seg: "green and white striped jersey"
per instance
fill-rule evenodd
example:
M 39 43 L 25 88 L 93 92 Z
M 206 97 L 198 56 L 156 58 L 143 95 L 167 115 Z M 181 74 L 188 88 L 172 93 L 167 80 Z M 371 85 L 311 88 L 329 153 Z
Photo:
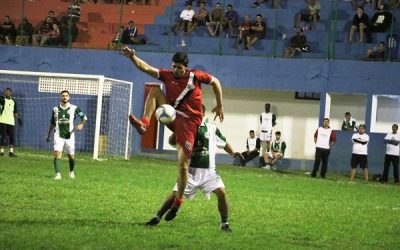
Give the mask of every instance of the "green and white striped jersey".
M 61 104 L 53 108 L 52 116 L 50 122 L 51 124 L 55 126 L 55 133 L 59 133 L 58 134 L 60 138 L 69 139 L 74 128 L 74 120 L 76 116 L 80 116 L 79 117 L 84 120 L 88 120 L 85 114 L 83 113 L 79 107 L 68 103 L 65 107 L 61 106 Z
M 217 146 L 219 148 L 224 148 L 226 144 L 226 139 L 221 133 L 214 123 L 210 123 L 206 118 L 199 127 L 197 132 L 190 162 L 190 167 L 199 168 L 215 168 L 215 158 Z

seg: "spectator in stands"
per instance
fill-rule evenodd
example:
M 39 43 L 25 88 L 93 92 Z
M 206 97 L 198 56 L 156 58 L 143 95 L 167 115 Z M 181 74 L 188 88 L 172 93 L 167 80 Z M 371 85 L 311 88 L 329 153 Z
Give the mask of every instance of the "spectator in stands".
M 353 135 L 352 138 L 353 145 L 352 149 L 351 166 L 350 181 L 352 182 L 353 181 L 356 174 L 356 170 L 358 165 L 363 169 L 365 181 L 368 181 L 368 149 L 369 137 L 370 136 L 365 133 L 366 128 L 365 124 L 361 124 L 360 123 L 358 132 Z
M 49 32 L 52 31 L 53 27 L 53 21 L 51 17 L 46 17 L 45 21 L 43 21 L 37 33 L 32 36 L 32 44 L 36 46 L 41 45 L 41 46 L 44 45 L 45 41 L 47 40 Z
M 370 49 L 367 52 L 367 60 L 370 60 L 381 61 L 385 60 L 385 50 L 386 50 L 385 46 L 385 42 L 380 42 L 378 46 L 378 48 Z
M 292 37 L 291 38 L 289 42 L 289 47 L 286 48 L 284 52 L 284 57 L 287 58 L 292 58 L 301 55 L 301 52 L 305 49 L 306 49 L 307 44 L 307 40 L 306 36 L 305 36 L 302 28 L 296 28 L 296 34 Z
M 220 3 L 218 1 L 209 16 L 210 21 L 207 25 L 207 30 L 208 28 L 209 34 L 213 37 L 217 36 L 220 34 L 220 30 L 222 27 L 223 15 L 223 11 Z
M 363 43 L 364 41 L 365 43 L 365 32 L 368 26 L 369 20 L 368 14 L 364 13 L 363 6 L 362 8 L 361 6 L 357 8 L 356 13 L 353 18 L 352 24 L 349 33 L 349 42 L 353 42 L 353 40 L 354 32 L 358 31 L 359 33 L 359 42 Z
M 299 28 L 300 26 L 301 21 L 311 22 L 312 24 L 313 25 L 309 28 L 315 31 L 317 23 L 320 18 L 321 4 L 315 0 L 307 0 L 307 6 L 305 10 L 303 10 L 297 15 L 295 24 L 295 28 Z M 308 26 L 306 26 L 307 28 L 308 30 Z
M 255 134 L 254 130 L 250 130 L 249 132 L 249 136 L 246 141 L 246 147 L 247 151 L 241 153 L 241 154 L 243 157 L 244 158 L 238 157 L 237 158 L 240 162 L 240 163 L 241 166 L 245 166 L 247 162 L 251 161 L 252 160 L 259 155 L 261 143 L 259 138 L 255 136 Z
M 247 47 L 247 42 L 249 35 L 250 37 L 251 20 L 249 15 L 245 15 L 247 16 L 244 16 L 244 20 L 242 24 L 239 27 L 239 32 L 238 39 L 237 43 L 235 47 L 239 49 L 241 44 L 244 43 L 244 46 Z
M 79 31 L 75 22 L 74 22 L 70 19 L 66 19 L 68 20 L 63 20 L 65 21 L 61 23 L 61 29 L 60 42 L 62 46 L 67 46 L 71 43 L 75 41 L 79 33 Z
M 194 10 L 192 9 L 192 5 L 193 4 L 189 3 L 186 5 L 186 9 L 183 10 L 180 15 L 180 19 L 172 28 L 173 33 L 176 35 L 182 31 L 186 33 L 190 30 L 191 30 L 192 22 L 193 18 L 195 14 Z
M 341 129 L 344 131 L 358 131 L 358 127 L 357 120 L 354 118 L 352 116 L 350 112 L 346 112 L 345 115 L 345 117 L 342 123 Z
M 44 45 L 51 46 L 59 46 L 60 44 L 60 36 L 61 32 L 58 24 L 53 22 L 52 29 L 48 34 L 47 39 L 45 39 L 44 44 Z
M 72 2 L 70 6 L 68 8 L 69 17 L 73 19 L 72 20 L 74 23 L 79 22 L 81 14 L 81 7 L 79 3 L 79 0 L 72 0 Z
M 399 147 L 400 141 L 400 134 L 396 132 L 398 131 L 398 125 L 393 123 L 392 128 L 392 132 L 387 134 L 384 139 L 384 143 L 386 144 L 386 152 L 384 160 L 384 168 L 381 181 L 383 183 L 388 182 L 389 170 L 391 162 L 393 165 L 393 171 L 394 183 L 399 183 L 400 179 L 399 180 L 398 164 L 399 166 L 400 145 Z
M 24 17 L 19 25 L 17 29 L 16 44 L 19 45 L 26 45 L 30 44 L 32 35 L 33 35 L 33 27 L 26 17 Z
M 16 34 L 16 29 L 14 23 L 12 23 L 9 16 L 7 15 L 6 15 L 2 24 L 1 23 L 0 41 L 1 43 L 12 44 L 15 42 Z
M 286 143 L 282 140 L 281 139 L 281 133 L 282 132 L 279 131 L 275 132 L 275 140 L 272 142 L 271 147 L 271 151 L 264 154 L 263 155 L 260 159 L 260 163 L 263 168 L 267 168 L 268 169 L 284 157 L 284 155 L 286 147 Z M 270 167 L 266 166 L 269 165 Z
M 108 44 L 108 50 L 119 50 L 122 43 L 122 35 L 124 31 L 124 26 L 120 26 L 119 30 L 116 34 L 114 39 Z
M 316 147 L 315 159 L 313 169 L 311 175 L 312 178 L 315 178 L 322 160 L 322 164 L 320 174 L 321 178 L 325 179 L 328 166 L 328 161 L 330 153 L 330 150 L 336 141 L 336 134 L 334 130 L 329 126 L 329 118 L 324 118 L 323 122 L 323 126 L 318 128 L 314 135 L 314 140 Z
M 381 4 L 378 8 L 379 10 L 375 13 L 371 19 L 371 21 L 369 27 L 369 31 L 374 32 L 386 32 L 390 27 L 392 23 L 393 16 L 389 11 L 385 10 L 385 6 Z
M 263 20 L 263 18 L 261 14 L 258 14 L 256 17 L 256 21 L 251 25 L 250 30 L 250 35 L 246 38 L 248 39 L 246 48 L 244 49 L 250 49 L 258 40 L 263 39 L 265 38 L 266 32 L 266 24 Z
M 59 22 L 56 17 L 54 11 L 50 10 L 48 13 L 48 16 L 45 18 L 50 17 L 51 18 L 53 23 L 55 23 L 59 24 Z
M 231 37 L 235 37 L 237 36 L 238 22 L 239 16 L 237 12 L 233 9 L 233 5 L 228 3 L 227 10 L 224 15 L 223 24 L 224 29 L 227 30 L 228 30 L 228 35 Z
M 128 27 L 123 31 L 122 38 L 122 43 L 128 45 L 141 45 L 146 44 L 146 40 L 143 38 L 139 38 L 137 32 L 137 28 L 132 20 L 128 22 Z
M 206 27 L 206 25 L 209 21 L 209 13 L 204 2 L 201 2 L 198 10 L 193 17 L 192 21 L 192 25 L 190 29 L 188 30 L 188 34 L 191 34 L 198 26 L 202 26 Z
M 260 4 L 263 3 L 267 3 L 267 0 L 255 0 L 257 1 L 253 3 L 253 6 L 257 8 L 260 8 Z M 280 8 L 280 6 L 281 0 L 272 0 L 272 8 Z

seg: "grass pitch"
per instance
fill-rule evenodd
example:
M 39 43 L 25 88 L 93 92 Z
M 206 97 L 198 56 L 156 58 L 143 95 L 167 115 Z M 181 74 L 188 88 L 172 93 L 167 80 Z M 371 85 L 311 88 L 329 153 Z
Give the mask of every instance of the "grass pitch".
M 398 249 L 400 230 L 400 186 L 389 184 L 384 185 L 373 182 L 365 183 L 359 178 L 354 185 L 348 182 L 348 176 L 330 173 L 327 180 L 311 179 L 302 172 L 279 172 L 257 169 L 238 168 L 231 166 L 219 166 L 219 172 L 225 182 L 230 208 L 230 222 L 233 234 L 222 233 L 219 229 L 219 217 L 215 195 L 208 202 L 201 193 L 194 201 L 186 201 L 175 219 L 170 222 L 161 221 L 157 227 L 147 228 L 143 223 L 152 217 L 171 190 L 177 175 L 176 162 L 143 158 L 134 158 L 129 161 L 119 160 L 95 161 L 77 156 L 75 181 L 68 179 L 68 161 L 62 161 L 63 180 L 53 181 L 54 171 L 51 157 L 20 154 L 18 158 L 0 157 L 0 249 L 278 249 Z

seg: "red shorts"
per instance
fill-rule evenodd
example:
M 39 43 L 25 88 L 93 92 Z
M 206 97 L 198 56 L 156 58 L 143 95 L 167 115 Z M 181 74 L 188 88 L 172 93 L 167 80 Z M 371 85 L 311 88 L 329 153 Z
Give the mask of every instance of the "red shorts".
M 185 117 L 177 113 L 175 121 L 167 126 L 170 130 L 174 132 L 176 136 L 176 141 L 183 149 L 188 160 L 191 158 L 192 151 L 193 149 L 194 143 L 198 128 L 201 124 L 202 120 L 200 117 Z

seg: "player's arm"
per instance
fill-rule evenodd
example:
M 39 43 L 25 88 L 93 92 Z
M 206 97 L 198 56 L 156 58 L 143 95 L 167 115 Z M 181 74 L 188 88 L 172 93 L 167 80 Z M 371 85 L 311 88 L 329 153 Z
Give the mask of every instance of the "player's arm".
M 330 147 L 334 145 L 336 142 L 336 134 L 334 130 L 331 131 L 330 140 Z
M 123 54 L 129 58 L 130 58 L 137 68 L 142 71 L 155 78 L 157 78 L 159 77 L 159 73 L 158 69 L 155 68 L 150 65 L 143 60 L 136 56 L 136 54 L 135 50 L 130 48 L 126 46 L 123 46 L 122 49 Z
M 215 112 L 216 114 L 214 120 L 215 120 L 218 116 L 221 123 L 224 119 L 224 114 L 222 102 L 222 88 L 220 82 L 217 78 L 213 77 L 211 82 L 210 85 L 212 86 L 214 94 L 216 99 L 216 103 L 217 105 L 213 108 L 212 112 L 214 113 Z
M 274 127 L 276 124 L 276 116 L 274 113 L 272 116 L 272 126 Z
M 56 125 L 56 121 L 54 116 L 54 112 L 53 111 L 52 115 L 48 129 L 46 140 L 46 142 L 50 142 L 50 139 L 52 131 L 54 131 L 54 129 Z
M 81 131 L 83 127 L 87 120 L 87 116 L 83 113 L 79 107 L 75 110 L 76 115 L 80 117 L 81 118 L 81 122 L 76 126 L 76 128 L 79 132 L 80 129 Z

